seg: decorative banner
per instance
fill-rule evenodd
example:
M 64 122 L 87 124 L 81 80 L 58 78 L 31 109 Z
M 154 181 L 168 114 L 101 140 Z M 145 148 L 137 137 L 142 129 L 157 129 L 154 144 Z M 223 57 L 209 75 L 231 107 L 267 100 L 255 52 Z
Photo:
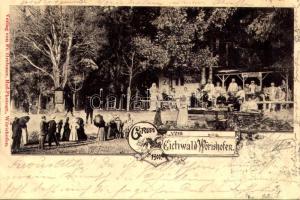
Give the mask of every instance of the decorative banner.
M 168 161 L 171 157 L 204 156 L 218 156 L 222 157 L 227 156 L 238 156 L 237 149 L 237 139 L 236 132 L 232 131 L 214 131 L 192 130 L 173 130 L 167 131 L 163 134 L 159 133 L 155 126 L 148 122 L 141 122 L 133 125 L 130 130 L 128 140 L 130 146 L 138 153 L 136 157 L 140 160 L 146 161 L 156 166 Z
M 227 156 L 235 156 L 236 152 L 236 142 L 234 138 L 228 137 L 207 137 L 199 136 L 187 137 L 182 136 L 178 137 L 167 137 L 163 140 L 162 147 L 163 152 L 168 155 L 184 155 L 189 156 L 193 155 L 197 156 L 199 155 L 203 156 L 204 155 Z

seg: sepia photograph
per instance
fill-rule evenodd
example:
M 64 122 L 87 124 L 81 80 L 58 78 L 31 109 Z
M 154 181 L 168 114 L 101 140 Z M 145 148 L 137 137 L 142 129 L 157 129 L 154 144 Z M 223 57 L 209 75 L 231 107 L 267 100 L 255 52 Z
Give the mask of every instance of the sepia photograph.
M 62 155 L 133 155 L 137 152 L 133 145 L 139 148 L 162 148 L 166 154 L 177 154 L 175 147 L 187 151 L 183 143 L 196 147 L 194 143 L 186 138 L 171 138 L 162 142 L 157 139 L 156 135 L 185 135 L 192 137 L 217 135 L 206 148 L 220 151 L 228 148 L 219 137 L 233 137 L 235 142 L 226 140 L 231 153 L 238 154 L 237 150 L 255 148 L 258 158 L 266 147 L 258 144 L 273 141 L 282 140 L 293 136 L 294 127 L 294 8 L 232 7 L 223 8 L 209 7 L 155 7 L 75 6 L 32 6 L 18 5 L 10 7 L 10 62 L 11 150 L 11 154 Z M 131 139 L 139 138 L 148 130 L 154 130 L 155 135 L 152 139 L 146 138 L 133 144 Z M 137 128 L 136 123 L 144 123 L 144 129 Z

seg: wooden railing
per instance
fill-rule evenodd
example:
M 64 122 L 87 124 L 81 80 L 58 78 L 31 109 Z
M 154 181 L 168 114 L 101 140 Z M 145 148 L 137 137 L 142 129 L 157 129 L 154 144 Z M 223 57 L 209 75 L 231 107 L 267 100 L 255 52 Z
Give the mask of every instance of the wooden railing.
M 276 100 L 274 101 L 260 101 L 256 103 L 258 104 L 262 104 L 263 106 L 263 110 L 269 109 L 272 104 L 275 105 L 279 105 L 279 109 L 283 108 L 282 107 L 282 105 L 290 105 L 295 103 L 292 101 L 280 101 Z

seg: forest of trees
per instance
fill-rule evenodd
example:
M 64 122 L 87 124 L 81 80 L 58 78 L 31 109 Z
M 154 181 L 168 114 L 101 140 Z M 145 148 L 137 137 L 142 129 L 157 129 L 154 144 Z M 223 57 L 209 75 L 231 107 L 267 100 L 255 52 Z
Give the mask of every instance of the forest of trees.
M 54 90 L 59 89 L 68 90 L 73 82 L 81 83 L 82 87 L 78 94 L 79 101 L 83 96 L 98 93 L 101 87 L 116 94 L 125 93 L 130 97 L 134 89 L 139 86 L 138 80 L 144 75 L 157 70 L 177 71 L 175 70 L 200 72 L 203 68 L 215 66 L 255 69 L 264 68 L 293 71 L 293 10 L 286 8 L 208 8 L 136 7 L 99 7 L 43 6 L 38 7 L 28 6 L 16 6 L 11 8 L 11 99 L 17 107 L 25 98 L 40 108 L 43 100 L 49 102 L 53 101 Z

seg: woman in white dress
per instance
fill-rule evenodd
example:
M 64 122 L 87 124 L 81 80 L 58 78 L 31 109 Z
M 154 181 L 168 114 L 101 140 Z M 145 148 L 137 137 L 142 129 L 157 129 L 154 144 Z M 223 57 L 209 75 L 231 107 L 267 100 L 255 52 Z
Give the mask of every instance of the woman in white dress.
M 79 119 L 78 118 L 74 118 L 72 123 L 71 126 L 71 131 L 69 139 L 69 141 L 78 141 L 77 129 L 79 128 L 79 124 L 78 123 Z
M 187 101 L 187 97 L 184 95 L 183 94 L 180 98 L 179 104 L 178 109 L 179 107 L 179 111 L 177 119 L 177 126 L 182 127 L 183 127 L 187 126 L 188 122 L 188 114 Z
M 21 143 L 21 147 L 25 147 L 23 146 L 28 144 L 28 133 L 27 128 L 22 128 L 22 132 Z
M 158 89 L 155 83 L 153 83 L 150 89 L 150 106 L 149 110 L 154 111 L 155 111 L 157 107 L 158 93 Z

